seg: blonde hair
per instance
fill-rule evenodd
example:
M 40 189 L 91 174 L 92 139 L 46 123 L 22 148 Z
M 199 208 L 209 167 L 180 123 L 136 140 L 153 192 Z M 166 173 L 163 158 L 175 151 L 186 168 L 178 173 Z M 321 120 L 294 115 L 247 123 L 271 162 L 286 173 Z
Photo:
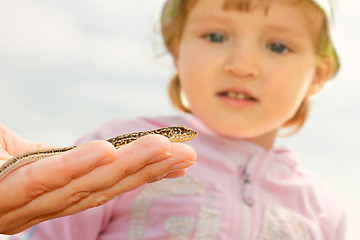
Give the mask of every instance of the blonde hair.
M 174 57 L 176 49 L 180 42 L 188 13 L 198 0 L 167 0 L 162 11 L 161 28 L 163 40 L 168 52 Z M 312 5 L 315 10 L 321 11 L 322 21 L 320 31 L 315 44 L 316 50 L 316 54 L 322 59 L 329 59 L 332 66 L 332 72 L 329 80 L 336 75 L 340 67 L 339 59 L 330 37 L 328 20 L 324 12 L 311 0 L 292 0 L 293 3 L 306 2 Z M 305 98 L 292 118 L 287 121 L 282 127 L 292 130 L 286 135 L 290 135 L 298 131 L 302 127 L 306 120 L 309 112 L 310 104 L 308 97 Z M 185 105 L 181 95 L 181 85 L 179 76 L 176 73 L 169 83 L 169 95 L 173 105 L 181 111 L 191 113 L 191 110 Z M 253 6 L 253 2 L 260 2 L 265 4 L 265 15 L 269 8 L 271 0 L 224 0 L 223 8 L 226 9 L 235 8 L 241 11 L 249 11 Z

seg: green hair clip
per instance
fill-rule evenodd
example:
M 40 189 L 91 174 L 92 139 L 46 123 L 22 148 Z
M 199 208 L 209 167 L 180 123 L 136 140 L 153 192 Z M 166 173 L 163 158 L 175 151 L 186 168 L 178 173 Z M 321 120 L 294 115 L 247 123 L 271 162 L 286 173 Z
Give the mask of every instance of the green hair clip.
M 183 0 L 167 0 L 164 6 L 163 14 L 161 18 L 162 23 L 165 24 L 170 21 L 175 17 L 176 17 L 179 12 L 179 10 L 182 6 L 183 2 Z
M 335 6 L 334 0 L 313 0 L 325 14 L 327 17 L 329 21 L 329 22 L 333 23 L 334 21 L 334 4 Z

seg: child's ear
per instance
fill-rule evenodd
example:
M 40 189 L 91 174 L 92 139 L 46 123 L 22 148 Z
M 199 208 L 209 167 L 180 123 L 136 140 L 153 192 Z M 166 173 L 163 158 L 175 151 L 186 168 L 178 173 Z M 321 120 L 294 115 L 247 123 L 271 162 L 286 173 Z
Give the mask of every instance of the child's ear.
M 333 68 L 332 63 L 330 59 L 320 59 L 319 62 L 311 84 L 306 95 L 307 96 L 309 97 L 317 93 L 323 88 L 326 83 L 332 76 Z
M 177 44 L 174 48 L 172 55 L 173 55 L 174 62 L 176 69 L 178 69 L 179 53 L 179 45 Z

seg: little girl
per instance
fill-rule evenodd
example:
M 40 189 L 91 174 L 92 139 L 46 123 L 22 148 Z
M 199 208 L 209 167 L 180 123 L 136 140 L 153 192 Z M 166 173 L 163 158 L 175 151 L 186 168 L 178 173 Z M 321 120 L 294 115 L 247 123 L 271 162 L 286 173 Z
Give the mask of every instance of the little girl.
M 310 172 L 299 165 L 299 159 L 294 151 L 273 147 L 280 130 L 284 128 L 292 133 L 298 130 L 306 120 L 311 96 L 320 91 L 326 82 L 337 73 L 339 65 L 337 56 L 329 37 L 327 16 L 325 12 L 328 2 L 319 3 L 312 0 L 167 0 L 162 15 L 162 30 L 164 41 L 175 62 L 177 73 L 170 83 L 170 96 L 175 106 L 186 113 L 180 116 L 156 118 L 141 118 L 133 120 L 113 120 L 79 141 L 81 143 L 94 139 L 106 139 L 121 133 L 144 130 L 171 125 L 185 125 L 197 130 L 200 136 L 189 143 L 198 153 L 197 165 L 191 168 L 184 178 L 158 181 L 122 195 L 102 206 L 71 216 L 43 223 L 12 238 L 36 240 L 64 240 L 177 239 L 272 239 L 276 240 L 329 239 L 339 240 L 344 239 L 344 209 L 324 184 Z

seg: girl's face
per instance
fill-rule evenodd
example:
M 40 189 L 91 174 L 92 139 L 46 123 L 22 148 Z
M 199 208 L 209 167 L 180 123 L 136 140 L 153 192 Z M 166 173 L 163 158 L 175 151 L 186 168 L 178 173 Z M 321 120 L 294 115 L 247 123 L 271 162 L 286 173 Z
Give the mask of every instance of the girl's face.
M 294 115 L 306 95 L 312 93 L 324 79 L 324 74 L 318 66 L 318 59 L 315 53 L 315 17 L 310 19 L 304 8 L 274 0 L 270 6 L 269 11 L 265 14 L 264 7 L 257 7 L 250 11 L 223 10 L 223 0 L 199 0 L 189 13 L 175 57 L 176 66 L 180 77 L 182 89 L 189 103 L 190 110 L 209 127 L 220 134 L 228 137 L 248 139 L 266 148 L 271 148 L 278 130 L 282 125 Z

